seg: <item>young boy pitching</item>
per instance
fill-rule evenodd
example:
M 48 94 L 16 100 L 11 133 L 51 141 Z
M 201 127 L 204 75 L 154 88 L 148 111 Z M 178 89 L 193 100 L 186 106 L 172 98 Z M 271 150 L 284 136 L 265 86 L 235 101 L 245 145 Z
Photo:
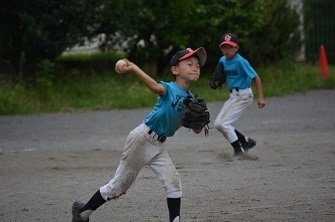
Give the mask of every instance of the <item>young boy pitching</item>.
M 180 222 L 180 209 L 182 193 L 182 188 L 180 178 L 164 144 L 167 137 L 172 137 L 176 131 L 180 128 L 183 115 L 185 111 L 184 98 L 192 94 L 188 89 L 193 82 L 197 81 L 200 75 L 200 67 L 204 65 L 207 58 L 207 54 L 204 48 L 201 47 L 195 50 L 189 48 L 177 52 L 172 58 L 170 62 L 171 71 L 175 78 L 173 82 L 156 81 L 147 74 L 135 64 L 126 59 L 126 66 L 123 66 L 118 72 L 123 73 L 134 72 L 152 92 L 158 95 L 158 100 L 155 106 L 152 110 L 145 118 L 143 122 L 130 132 L 126 140 L 121 160 L 113 178 L 105 185 L 100 188 L 90 199 L 86 204 L 79 201 L 74 202 L 72 208 L 73 217 L 71 222 L 88 222 L 90 216 L 93 212 L 107 201 L 115 199 L 126 193 L 135 180 L 141 169 L 145 166 L 149 166 L 155 174 L 163 183 L 166 193 L 170 222 Z M 196 133 L 200 133 L 203 129 L 192 129 Z

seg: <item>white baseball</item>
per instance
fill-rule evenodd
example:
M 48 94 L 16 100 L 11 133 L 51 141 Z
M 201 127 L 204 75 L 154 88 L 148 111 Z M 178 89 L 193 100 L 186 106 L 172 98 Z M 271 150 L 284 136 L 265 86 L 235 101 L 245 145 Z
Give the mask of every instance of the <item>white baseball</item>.
M 127 64 L 125 60 L 123 59 L 121 59 L 117 61 L 115 65 L 115 71 L 120 74 L 121 74 L 125 73 L 122 71 L 122 67 L 127 66 Z

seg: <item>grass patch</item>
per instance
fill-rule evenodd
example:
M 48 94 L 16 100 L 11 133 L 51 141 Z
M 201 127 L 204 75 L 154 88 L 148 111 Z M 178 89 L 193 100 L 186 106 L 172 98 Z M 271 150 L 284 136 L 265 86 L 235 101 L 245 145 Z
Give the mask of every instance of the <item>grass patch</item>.
M 265 99 L 268 97 L 281 96 L 291 94 L 297 92 L 303 92 L 314 89 L 331 89 L 335 88 L 335 78 L 333 74 L 329 78 L 324 80 L 319 77 L 319 70 L 318 66 L 314 65 L 291 63 L 282 63 L 274 66 L 263 68 L 259 68 L 256 70 L 262 80 L 263 92 Z M 222 89 L 212 90 L 209 87 L 207 82 L 209 75 L 201 77 L 191 88 L 192 92 L 197 93 L 207 101 L 214 101 L 225 100 L 229 95 L 226 84 Z M 330 73 L 335 73 L 335 66 L 330 66 Z M 257 92 L 254 85 L 251 85 L 255 94 L 255 98 L 257 98 Z
M 0 115 L 8 115 L 29 114 L 99 110 L 127 109 L 147 107 L 153 107 L 158 95 L 152 94 L 134 74 L 120 75 L 113 73 L 105 73 L 97 75 L 83 75 L 79 73 L 71 73 L 71 74 L 54 77 L 43 77 L 37 78 L 34 82 L 14 83 L 4 79 L 0 80 Z M 285 63 L 270 67 L 257 69 L 258 74 L 260 75 L 263 83 L 263 90 L 265 98 L 269 97 L 286 95 L 296 92 L 302 92 L 313 89 L 331 89 L 335 88 L 335 78 L 332 76 L 325 80 L 319 79 L 319 70 L 317 65 L 313 65 Z M 198 81 L 191 86 L 191 91 L 197 94 L 208 102 L 224 100 L 228 97 L 227 85 L 221 89 L 215 90 L 210 89 L 208 82 L 210 74 L 203 73 Z M 169 81 L 173 79 L 170 74 L 161 78 L 151 75 L 155 79 L 159 79 Z M 331 73 L 335 74 L 335 67 L 330 66 Z M 254 90 L 256 96 L 256 90 Z

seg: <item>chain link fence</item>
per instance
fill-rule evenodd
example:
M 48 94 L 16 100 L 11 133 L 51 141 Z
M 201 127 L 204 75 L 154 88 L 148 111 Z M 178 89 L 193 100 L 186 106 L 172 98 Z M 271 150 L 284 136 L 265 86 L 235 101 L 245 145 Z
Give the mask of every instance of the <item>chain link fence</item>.
M 328 63 L 335 64 L 335 0 L 304 0 L 304 13 L 305 47 L 305 53 L 306 61 L 314 63 L 318 61 L 320 45 L 324 45 L 326 51 Z

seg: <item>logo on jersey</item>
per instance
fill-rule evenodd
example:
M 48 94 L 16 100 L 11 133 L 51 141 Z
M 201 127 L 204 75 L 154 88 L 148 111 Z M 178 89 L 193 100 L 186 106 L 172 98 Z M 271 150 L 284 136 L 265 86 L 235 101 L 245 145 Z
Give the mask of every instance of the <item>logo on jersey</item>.
M 172 101 L 171 105 L 172 107 L 176 107 L 179 103 L 180 101 L 183 97 L 179 95 L 176 95 L 176 100 L 174 101 Z
M 184 113 L 186 109 L 186 107 L 184 103 L 183 104 L 184 96 L 178 95 L 176 96 L 176 100 L 171 103 L 171 106 L 174 108 L 176 108 L 177 112 L 181 112 Z
M 228 76 L 237 76 L 238 74 L 237 70 L 224 70 L 224 73 Z

